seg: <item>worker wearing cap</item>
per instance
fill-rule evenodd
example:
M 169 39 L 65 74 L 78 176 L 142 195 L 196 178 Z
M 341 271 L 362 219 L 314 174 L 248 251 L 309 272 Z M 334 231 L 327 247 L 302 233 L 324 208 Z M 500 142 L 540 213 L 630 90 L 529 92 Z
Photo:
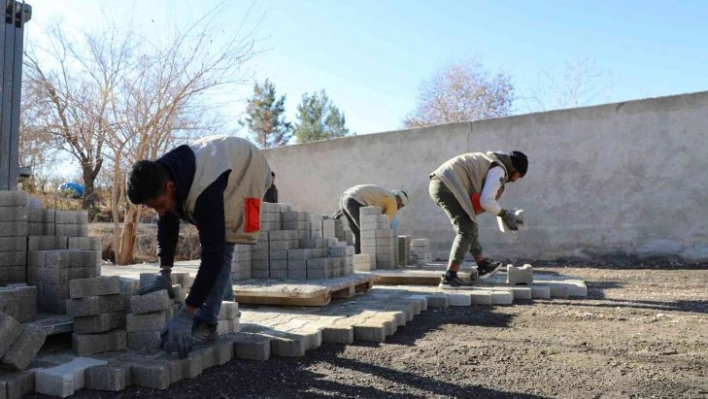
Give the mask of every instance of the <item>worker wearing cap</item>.
M 360 207 L 375 206 L 381 208 L 383 214 L 388 217 L 389 223 L 393 223 L 395 215 L 398 211 L 409 203 L 409 198 L 406 192 L 402 190 L 390 190 L 380 186 L 371 184 L 366 184 L 362 185 L 357 185 L 345 190 L 341 197 L 339 205 L 341 214 L 345 217 L 349 226 L 355 237 L 355 253 L 361 253 L 360 214 Z
M 480 278 L 487 278 L 499 269 L 503 263 L 485 257 L 478 239 L 478 227 L 476 216 L 485 212 L 500 217 L 508 230 L 518 230 L 516 215 L 513 210 L 505 209 L 498 202 L 506 184 L 521 179 L 527 173 L 528 163 L 526 155 L 518 150 L 510 153 L 500 152 L 483 152 L 467 153 L 450 159 L 430 174 L 429 194 L 435 203 L 445 212 L 454 228 L 456 235 L 451 249 L 446 273 L 442 276 L 440 288 L 452 288 L 468 285 L 456 275 L 468 251 L 472 254 L 478 266 L 477 270 Z

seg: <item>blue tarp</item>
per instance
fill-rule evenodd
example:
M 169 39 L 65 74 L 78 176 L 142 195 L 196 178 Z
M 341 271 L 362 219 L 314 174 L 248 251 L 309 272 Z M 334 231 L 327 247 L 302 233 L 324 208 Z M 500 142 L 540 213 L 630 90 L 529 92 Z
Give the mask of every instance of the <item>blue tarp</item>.
M 57 190 L 60 194 L 61 193 L 68 191 L 72 192 L 72 198 L 79 198 L 83 196 L 84 192 L 84 186 L 78 183 L 72 182 L 68 182 L 60 185 Z

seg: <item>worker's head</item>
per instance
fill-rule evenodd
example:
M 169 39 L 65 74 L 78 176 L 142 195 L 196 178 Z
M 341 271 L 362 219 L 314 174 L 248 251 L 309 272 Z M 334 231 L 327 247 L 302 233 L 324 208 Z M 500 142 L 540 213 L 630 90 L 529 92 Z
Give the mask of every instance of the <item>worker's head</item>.
M 396 189 L 398 190 L 393 190 L 392 192 L 396 198 L 397 203 L 397 207 L 399 210 L 403 207 L 408 205 L 409 203 L 409 198 L 407 194 L 404 190 Z
M 165 167 L 156 162 L 147 160 L 142 160 L 135 163 L 128 174 L 126 181 L 126 190 L 128 198 L 132 204 L 141 204 L 153 209 L 161 216 L 168 212 L 173 212 L 177 209 L 176 186 L 172 180 L 168 171 Z
M 523 153 L 519 151 L 511 151 L 510 156 L 511 161 L 515 171 L 512 174 L 510 180 L 515 181 L 519 179 L 524 177 L 527 172 L 528 168 L 528 161 L 527 156 Z
M 271 185 L 274 185 L 275 183 L 275 173 L 271 171 L 272 181 L 271 180 Z

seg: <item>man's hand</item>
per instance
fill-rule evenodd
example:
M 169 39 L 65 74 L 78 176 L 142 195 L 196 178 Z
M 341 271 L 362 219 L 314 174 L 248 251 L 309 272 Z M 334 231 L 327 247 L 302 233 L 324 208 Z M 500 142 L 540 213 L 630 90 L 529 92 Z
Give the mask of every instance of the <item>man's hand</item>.
M 162 290 L 167 290 L 169 296 L 172 300 L 174 297 L 174 291 L 172 287 L 171 276 L 171 269 L 162 269 L 155 279 L 152 284 L 149 285 L 140 289 L 139 294 L 143 295 Z
M 498 216 L 500 216 L 506 227 L 510 230 L 514 231 L 518 230 L 518 228 L 515 214 L 515 210 L 502 210 Z
M 166 327 L 161 334 L 161 348 L 169 352 L 177 351 L 180 359 L 185 359 L 191 350 L 192 344 L 192 330 L 194 313 L 187 310 L 186 306 L 183 306 L 172 318 L 168 323 Z

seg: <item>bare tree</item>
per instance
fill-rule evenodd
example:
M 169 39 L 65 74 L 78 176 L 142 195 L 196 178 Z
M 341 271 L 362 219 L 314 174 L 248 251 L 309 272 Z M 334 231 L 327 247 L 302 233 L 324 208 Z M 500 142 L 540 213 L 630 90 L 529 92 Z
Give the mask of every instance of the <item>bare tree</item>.
M 53 31 L 51 45 L 39 56 L 28 56 L 28 81 L 44 98 L 42 103 L 46 108 L 47 117 L 38 122 L 81 164 L 87 192 L 94 189 L 94 184 L 103 166 L 107 166 L 112 180 L 111 207 L 114 223 L 113 251 L 118 265 L 132 262 L 135 242 L 142 207 L 130 204 L 125 195 L 125 172 L 139 159 L 155 159 L 174 145 L 199 135 L 220 132 L 225 122 L 214 99 L 221 93 L 232 91 L 232 83 L 243 83 L 241 67 L 254 54 L 251 33 L 243 33 L 240 26 L 226 29 L 213 22 L 226 5 L 222 3 L 185 28 L 174 27 L 166 37 L 145 37 L 129 26 L 120 27 L 108 17 L 103 29 L 95 32 L 83 32 L 83 40 L 72 40 L 57 27 Z M 125 218 L 121 227 L 121 214 Z
M 608 98 L 612 91 L 611 74 L 598 68 L 591 58 L 576 58 L 566 63 L 560 68 L 547 68 L 537 73 L 537 84 L 530 91 L 528 98 L 524 98 L 528 111 L 546 111 L 556 109 L 567 109 L 590 105 L 604 101 Z
M 101 36 L 85 33 L 80 41 L 65 33 L 56 22 L 48 32 L 49 47 L 32 46 L 36 51 L 25 55 L 26 87 L 38 98 L 36 115 L 41 118 L 32 123 L 54 138 L 52 142 L 72 156 L 81 167 L 84 189 L 82 208 L 93 211 L 96 199 L 94 184 L 104 162 L 103 154 L 107 135 L 112 127 L 108 113 L 121 72 L 128 67 L 124 56 L 129 50 L 123 47 L 131 43 L 116 41 L 118 35 Z
M 121 184 L 114 184 L 111 195 L 111 205 L 115 229 L 114 248 L 117 264 L 126 264 L 132 261 L 142 207 L 131 204 L 126 198 L 124 185 L 125 173 L 134 162 L 143 159 L 155 159 L 175 145 L 187 141 L 195 136 L 218 132 L 223 128 L 224 119 L 213 115 L 210 96 L 220 90 L 227 90 L 230 84 L 240 82 L 241 68 L 253 54 L 253 41 L 242 37 L 238 31 L 216 44 L 213 38 L 217 33 L 212 18 L 219 13 L 213 10 L 184 30 L 175 29 L 172 37 L 165 43 L 158 45 L 144 40 L 132 72 L 125 75 L 113 104 L 112 111 L 117 124 L 108 141 L 113 172 L 113 181 Z M 125 214 L 122 229 L 119 225 L 119 213 L 121 206 Z
M 475 61 L 468 61 L 450 64 L 442 68 L 429 80 L 424 81 L 420 87 L 416 109 L 403 121 L 404 127 L 415 127 L 439 124 L 462 122 L 506 116 L 510 114 L 511 105 L 514 99 L 514 89 L 509 76 L 503 73 L 498 73 L 492 76 L 484 70 L 481 64 Z

